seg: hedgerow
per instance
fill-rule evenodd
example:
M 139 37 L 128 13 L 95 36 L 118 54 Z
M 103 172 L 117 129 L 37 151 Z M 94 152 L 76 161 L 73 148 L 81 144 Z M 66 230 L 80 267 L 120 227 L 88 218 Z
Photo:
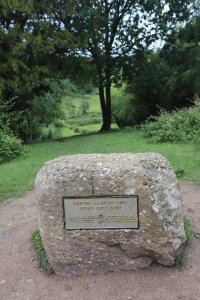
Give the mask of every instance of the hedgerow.
M 187 108 L 183 108 L 178 110 L 174 110 L 174 111 L 170 113 L 162 109 L 159 116 L 152 117 L 143 125 L 141 127 L 145 136 L 154 142 L 183 142 L 181 143 L 188 142 L 193 142 L 197 141 L 200 137 L 200 100 L 195 98 L 193 107 Z

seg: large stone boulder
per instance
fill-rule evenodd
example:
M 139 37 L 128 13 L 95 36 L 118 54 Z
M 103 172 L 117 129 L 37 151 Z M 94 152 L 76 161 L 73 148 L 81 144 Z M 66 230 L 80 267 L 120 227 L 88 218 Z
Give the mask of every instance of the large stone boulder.
M 166 266 L 173 266 L 175 257 L 185 242 L 185 237 L 183 225 L 182 204 L 179 188 L 176 177 L 169 163 L 163 156 L 153 153 L 145 153 L 141 154 L 95 154 L 66 156 L 47 162 L 39 172 L 37 176 L 35 188 L 39 209 L 40 232 L 51 265 L 56 273 L 69 276 L 121 270 L 132 270 L 150 265 L 154 261 Z M 91 206 L 93 210 L 96 208 L 92 199 L 102 199 L 105 195 L 107 200 L 111 197 L 111 201 L 117 201 L 118 197 L 132 199 L 138 210 L 137 220 L 133 219 L 139 226 L 131 226 L 122 225 L 118 219 L 119 229 L 117 225 L 103 228 L 102 219 L 98 228 L 89 228 L 72 225 L 77 221 L 76 212 L 71 207 L 70 201 L 78 197 L 79 201 L 72 204 L 86 203 L 84 207 Z M 125 214 L 131 214 L 131 202 L 125 208 Z M 94 218 L 95 212 L 87 211 L 87 217 Z M 105 220 L 104 212 L 97 216 Z M 79 211 L 79 221 L 81 215 L 85 216 L 83 212 Z M 66 226 L 66 219 L 72 227 Z M 109 206 L 109 202 L 100 202 Z M 84 203 L 80 199 L 87 199 Z M 124 201 L 117 203 L 129 203 Z M 74 215 L 71 219 L 69 214 Z M 136 208 L 132 208 L 134 213 Z M 122 217 L 119 212 L 118 217 Z

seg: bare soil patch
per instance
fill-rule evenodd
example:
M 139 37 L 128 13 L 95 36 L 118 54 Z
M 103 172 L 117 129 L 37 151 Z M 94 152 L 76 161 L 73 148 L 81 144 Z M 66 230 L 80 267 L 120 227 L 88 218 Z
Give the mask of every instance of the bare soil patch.
M 25 197 L 9 199 L 0 205 L 0 300 L 28 299 L 39 300 L 103 300 L 167 300 L 171 299 L 176 300 L 191 300 L 200 299 L 200 259 L 199 255 L 200 251 L 200 187 L 188 182 L 181 182 L 180 184 L 184 205 L 184 214 L 190 219 L 192 229 L 196 235 L 193 241 L 186 249 L 188 257 L 187 267 L 183 270 L 172 268 L 167 268 L 154 264 L 150 268 L 131 272 L 106 273 L 106 274 L 68 279 L 54 275 L 46 275 L 38 266 L 31 240 L 31 233 L 38 227 L 37 218 L 37 210 L 34 196 L 34 192 L 28 192 Z

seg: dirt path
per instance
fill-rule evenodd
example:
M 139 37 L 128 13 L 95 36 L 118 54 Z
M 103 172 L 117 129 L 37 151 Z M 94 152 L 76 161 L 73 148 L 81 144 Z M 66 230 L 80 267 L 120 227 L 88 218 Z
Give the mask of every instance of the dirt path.
M 38 227 L 37 222 L 37 215 L 35 201 L 33 192 L 29 192 L 25 197 L 10 199 L 0 205 L 0 300 L 28 299 L 39 300 L 100 300 L 167 300 L 171 299 L 192 300 L 196 299 L 200 300 L 200 192 L 200 187 L 186 182 L 181 184 L 181 190 L 184 202 L 184 206 L 185 214 L 190 218 L 193 230 L 197 234 L 191 245 L 187 247 L 187 252 L 189 257 L 188 261 L 187 268 L 181 271 L 175 268 L 166 268 L 156 265 L 144 270 L 132 272 L 108 273 L 100 276 L 80 277 L 71 280 L 54 275 L 48 276 L 43 273 L 38 267 L 30 238 L 32 231 Z

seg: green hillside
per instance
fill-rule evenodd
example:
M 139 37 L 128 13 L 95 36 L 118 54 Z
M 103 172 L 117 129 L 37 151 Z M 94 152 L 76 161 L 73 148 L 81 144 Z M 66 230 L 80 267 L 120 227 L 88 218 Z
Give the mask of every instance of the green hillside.
M 88 93 L 84 91 L 71 84 L 67 91 L 66 95 L 62 98 L 61 109 L 63 114 L 56 124 L 43 129 L 44 137 L 48 137 L 49 134 L 49 139 L 54 138 L 67 137 L 76 135 L 92 133 L 97 132 L 100 130 L 102 123 L 102 117 L 98 93 L 97 89 L 92 88 Z M 113 87 L 112 92 L 113 96 L 118 95 L 120 90 Z M 117 128 L 117 124 L 112 124 L 112 128 Z M 86 107 L 85 112 L 84 110 L 84 106 Z

